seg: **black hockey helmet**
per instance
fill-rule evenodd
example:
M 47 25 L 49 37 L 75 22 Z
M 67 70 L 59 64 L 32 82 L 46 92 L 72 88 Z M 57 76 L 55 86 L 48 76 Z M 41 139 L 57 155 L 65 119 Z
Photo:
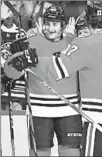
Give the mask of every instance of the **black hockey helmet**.
M 45 22 L 45 20 L 52 21 L 59 21 L 63 23 L 63 22 L 66 23 L 66 16 L 63 9 L 61 9 L 63 8 L 59 6 L 55 6 L 53 5 L 49 7 L 45 12 L 43 16 L 43 22 Z
M 89 26 L 88 25 L 86 17 L 82 17 L 84 18 L 79 19 L 76 24 L 76 30 L 80 30 L 85 28 Z

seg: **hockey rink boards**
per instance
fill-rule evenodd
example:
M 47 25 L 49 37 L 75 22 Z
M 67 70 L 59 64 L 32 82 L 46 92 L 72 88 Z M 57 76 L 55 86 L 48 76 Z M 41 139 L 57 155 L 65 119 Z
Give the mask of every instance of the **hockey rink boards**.
M 29 155 L 33 156 L 33 151 L 30 151 L 29 142 L 28 134 L 27 123 L 27 117 L 25 113 L 25 111 L 20 111 L 20 115 L 18 110 L 18 113 L 17 110 L 15 114 L 14 112 L 13 118 L 13 122 L 14 136 L 15 153 L 15 156 L 31 156 Z M 2 111 L 1 118 L 1 142 L 2 156 L 12 156 L 12 150 L 11 139 L 10 130 L 9 115 L 7 111 Z M 54 145 L 56 145 L 52 148 L 51 152 L 51 156 L 58 156 L 58 150 L 57 152 L 58 147 L 57 146 L 57 140 L 55 135 L 54 138 Z
M 15 156 L 29 156 L 29 143 L 28 139 L 27 122 L 27 118 L 25 114 L 25 111 L 23 111 L 22 114 L 19 115 L 15 114 L 13 116 L 13 122 L 14 138 L 15 154 Z M 11 141 L 10 130 L 9 115 L 8 116 L 7 111 L 3 111 L 1 117 L 1 138 L 2 156 L 12 156 L 12 150 Z

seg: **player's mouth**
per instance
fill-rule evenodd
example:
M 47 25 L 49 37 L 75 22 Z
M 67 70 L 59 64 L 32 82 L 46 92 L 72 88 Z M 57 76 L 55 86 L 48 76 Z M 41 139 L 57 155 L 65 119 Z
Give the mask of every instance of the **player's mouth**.
M 55 31 L 50 31 L 47 33 L 51 34 L 55 34 L 57 32 Z

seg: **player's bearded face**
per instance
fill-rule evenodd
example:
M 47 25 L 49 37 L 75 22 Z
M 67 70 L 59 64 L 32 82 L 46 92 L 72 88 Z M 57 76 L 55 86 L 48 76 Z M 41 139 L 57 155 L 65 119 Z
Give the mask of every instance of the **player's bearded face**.
M 55 40 L 60 37 L 60 36 L 62 32 L 61 26 L 61 22 L 49 21 L 45 21 L 45 25 L 43 26 L 45 26 L 44 33 L 47 39 L 51 40 Z

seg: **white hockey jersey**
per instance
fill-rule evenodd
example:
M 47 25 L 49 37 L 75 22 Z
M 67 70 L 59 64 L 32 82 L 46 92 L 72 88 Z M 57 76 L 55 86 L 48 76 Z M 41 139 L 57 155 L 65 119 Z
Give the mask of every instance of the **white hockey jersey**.
M 65 37 L 57 43 L 52 42 L 48 40 L 43 36 L 41 34 L 37 34 L 37 36 L 34 36 L 31 40 L 33 41 L 30 41 L 31 45 L 29 45 L 35 47 L 37 52 L 39 56 L 42 56 L 39 59 L 39 63 L 35 69 L 34 70 L 39 76 L 53 88 L 58 92 L 62 94 L 75 105 L 79 108 L 79 104 L 77 90 L 77 83 L 76 85 L 77 80 L 76 73 L 74 74 L 73 75 L 69 80 L 66 78 L 63 80 L 59 81 L 53 78 L 53 73 L 52 75 L 54 68 L 53 70 L 54 63 L 55 65 L 54 60 L 58 60 L 57 59 L 56 53 L 57 54 L 62 51 L 62 52 L 66 54 L 66 51 L 70 49 L 70 43 L 74 40 L 75 36 L 67 36 Z M 39 81 L 34 78 L 30 73 L 28 81 L 30 89 L 30 97 L 32 108 L 32 112 L 34 116 L 43 117 L 61 117 L 73 115 L 79 114 L 75 111 L 59 98 L 56 96 L 43 85 L 39 83 Z M 52 56 L 53 64 L 52 62 L 50 66 L 50 61 L 49 61 L 51 54 L 53 54 Z M 76 48 L 77 47 L 73 47 L 73 49 L 71 49 L 70 53 L 74 51 Z M 60 71 L 62 67 L 62 72 L 63 70 L 63 65 L 60 65 Z M 50 67 L 52 71 L 49 73 Z
M 46 39 L 44 35 L 40 33 L 39 34 L 39 30 L 37 34 L 37 35 L 32 37 L 32 38 L 29 39 L 30 47 L 35 48 L 38 55 L 39 56 L 43 57 L 46 56 L 51 56 L 53 53 L 65 50 L 68 46 L 68 44 L 69 44 L 75 39 L 75 35 L 69 35 L 69 33 L 67 37 L 66 35 L 61 41 L 60 39 L 57 43 L 55 42 L 51 42 L 50 40 Z

